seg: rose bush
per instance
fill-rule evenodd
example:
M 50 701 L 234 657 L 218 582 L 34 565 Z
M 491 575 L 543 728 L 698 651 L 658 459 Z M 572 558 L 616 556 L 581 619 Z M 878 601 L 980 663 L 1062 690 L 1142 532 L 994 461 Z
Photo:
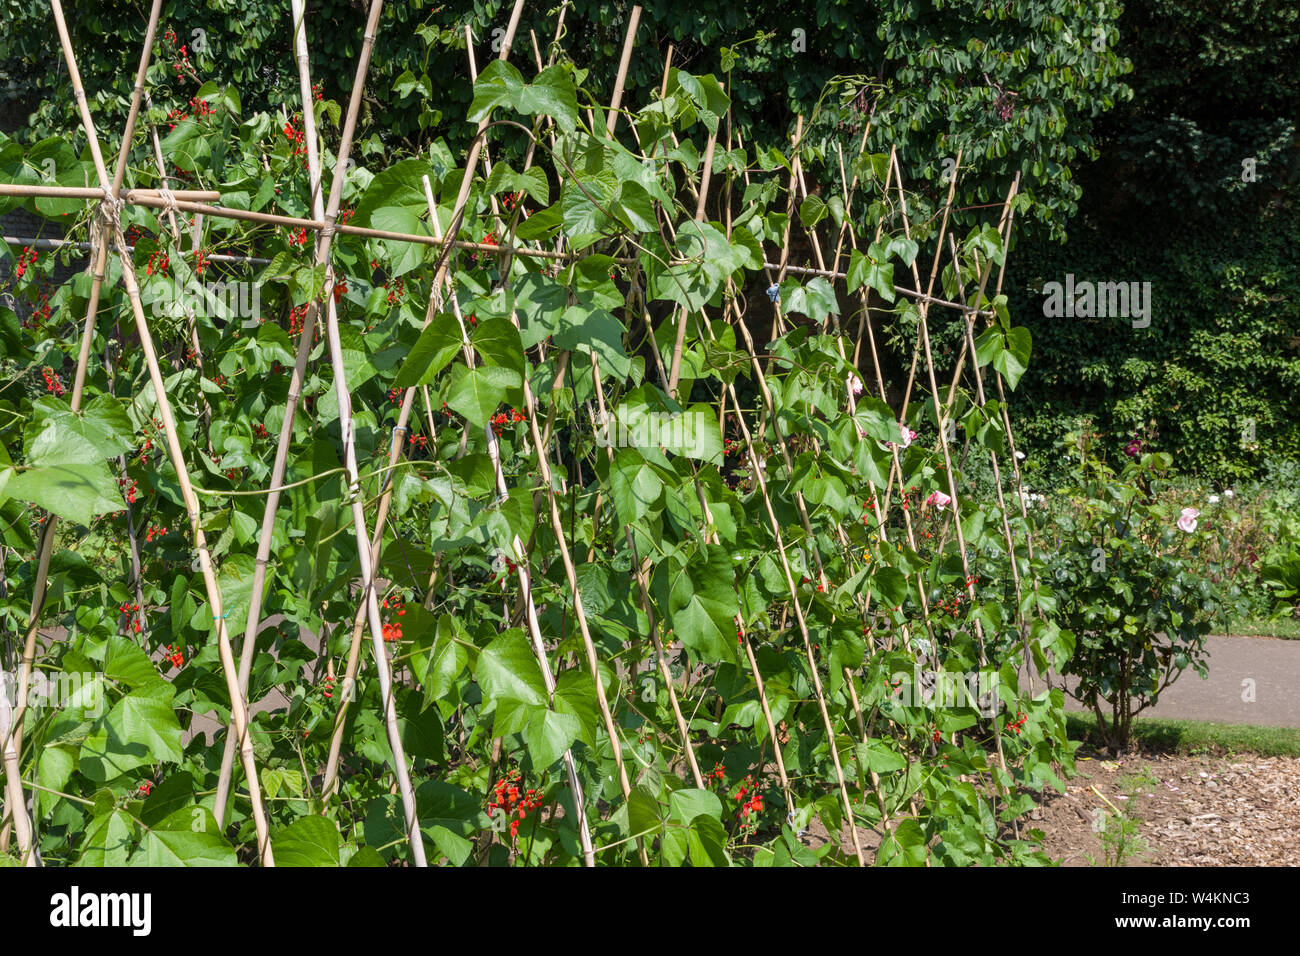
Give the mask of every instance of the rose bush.
M 1225 621 L 1237 589 L 1215 558 L 1223 552 L 1223 528 L 1204 518 L 1198 508 L 1172 504 L 1163 479 L 1172 462 L 1166 453 L 1144 453 L 1116 471 L 1092 455 L 1086 432 L 1074 432 L 1064 444 L 1077 455 L 1073 486 L 1036 512 L 1041 543 L 1050 549 L 1049 576 L 1057 594 L 1060 623 L 1075 635 L 1077 648 L 1063 671 L 1073 685 L 1071 694 L 1095 713 L 1100 733 L 1114 751 L 1127 748 L 1134 716 L 1156 703 L 1161 693 L 1189 667 L 1203 678 L 1207 675 L 1206 634 Z

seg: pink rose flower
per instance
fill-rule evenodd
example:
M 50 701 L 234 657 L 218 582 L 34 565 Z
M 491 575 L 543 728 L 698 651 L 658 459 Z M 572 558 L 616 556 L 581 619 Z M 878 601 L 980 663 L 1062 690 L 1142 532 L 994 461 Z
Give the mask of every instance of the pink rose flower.
M 1200 514 L 1198 509 L 1188 507 L 1183 509 L 1177 522 L 1177 526 L 1183 531 L 1187 533 L 1191 533 L 1195 531 L 1197 527 L 1197 519 Z
M 951 497 L 939 491 L 934 491 L 926 500 L 926 505 L 933 505 L 941 509 L 946 507 L 951 501 Z
M 848 378 L 846 383 L 850 391 L 854 396 L 858 396 L 862 394 L 864 390 L 863 383 L 857 375 L 851 374 Z

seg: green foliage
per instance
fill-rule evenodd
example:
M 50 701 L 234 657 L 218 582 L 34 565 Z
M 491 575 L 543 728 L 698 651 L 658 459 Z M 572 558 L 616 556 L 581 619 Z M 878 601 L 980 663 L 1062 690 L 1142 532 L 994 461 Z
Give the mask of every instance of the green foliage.
M 1074 485 L 1065 494 L 1066 504 L 1049 510 L 1037 509 L 1042 543 L 1051 553 L 1047 571 L 1058 596 L 1061 623 L 1075 634 L 1076 649 L 1063 672 L 1077 681 L 1071 694 L 1092 709 L 1109 746 L 1118 751 L 1128 747 L 1132 717 L 1155 703 L 1163 691 L 1188 667 L 1206 677 L 1205 637 L 1223 618 L 1231 584 L 1215 585 L 1216 576 L 1199 554 L 1213 532 L 1194 507 L 1177 508 L 1161 498 L 1161 480 L 1171 463 L 1167 454 L 1148 454 L 1131 462 L 1119 474 L 1093 456 L 1086 440 L 1073 436 L 1080 450 Z
M 1104 858 L 1100 862 L 1088 856 L 1091 864 L 1112 867 L 1126 866 L 1132 861 L 1139 860 L 1152 849 L 1141 835 L 1141 819 L 1128 809 L 1121 809 L 1106 801 L 1107 807 L 1094 819 L 1099 829 Z
M 918 221 L 927 219 L 946 194 L 946 161 L 964 155 L 957 209 L 1001 201 L 1012 176 L 1020 172 L 1023 222 L 1031 232 L 1060 238 L 1081 194 L 1073 172 L 1097 151 L 1092 122 L 1127 97 L 1124 32 L 1116 30 L 1119 5 L 1046 0 L 995 7 L 978 0 L 919 5 L 899 0 L 838 0 L 811 8 L 784 0 L 767 0 L 742 10 L 723 0 L 686 4 L 652 0 L 645 7 L 626 82 L 630 91 L 656 90 L 662 84 L 666 44 L 675 44 L 675 65 L 689 67 L 687 94 L 697 103 L 691 120 L 716 126 L 721 99 L 729 99 L 736 128 L 751 145 L 787 154 L 795 115 L 806 117 L 805 146 L 824 170 L 828 196 L 838 191 L 840 149 L 848 163 L 858 154 L 864 124 L 871 118 L 870 153 L 898 145 L 906 181 L 925 185 L 915 198 Z M 442 136 L 458 151 L 473 130 L 466 123 L 520 84 L 517 66 L 534 73 L 527 32 L 534 29 L 546 58 L 556 12 L 545 4 L 525 7 L 512 67 L 492 65 L 512 5 L 505 0 L 477 0 L 438 5 L 420 1 L 385 5 L 358 137 L 362 156 L 424 152 Z M 185 103 L 207 81 L 241 91 L 244 113 L 295 111 L 297 94 L 288 10 L 284 3 L 172 0 L 163 7 L 158 63 L 149 71 L 152 89 L 170 84 L 176 100 Z M 76 114 L 65 73 L 47 55 L 49 7 L 38 0 L 6 0 L 3 6 L 9 28 L 0 39 L 0 76 L 13 82 L 29 114 L 21 138 L 35 140 L 75 126 Z M 116 129 L 125 113 L 145 23 L 139 19 L 99 10 L 69 20 L 74 46 L 85 54 L 80 67 L 93 110 Z M 328 0 L 309 8 L 311 69 L 324 86 L 319 111 L 335 125 L 352 80 L 350 67 L 359 52 L 364 9 L 342 0 Z M 603 0 L 577 0 L 569 5 L 561 48 L 581 49 L 591 91 L 612 88 L 629 8 Z M 571 130 L 577 105 L 572 92 L 543 82 L 531 94 Z M 464 27 L 470 26 L 486 83 L 476 96 L 469 87 Z M 959 223 L 979 222 L 979 216 L 958 211 Z M 605 100 L 599 92 L 580 105 Z
M 1025 381 L 1027 403 L 1018 406 L 1026 451 L 1045 460 L 1081 414 L 1107 437 L 1100 454 L 1113 462 L 1132 439 L 1173 456 L 1178 471 L 1221 485 L 1260 478 L 1268 459 L 1300 459 L 1300 261 L 1294 240 L 1300 225 L 1295 198 L 1300 169 L 1294 147 L 1300 92 L 1290 78 L 1300 69 L 1300 11 L 1289 5 L 1173 0 L 1127 3 L 1119 23 L 1120 49 L 1133 63 L 1133 98 L 1095 121 L 1102 159 L 1078 171 L 1084 197 L 1064 247 L 1024 241 L 1016 250 L 1006 286 L 1013 311 L 1033 330 L 1036 365 Z M 1135 328 L 1128 318 L 1046 318 L 1041 291 L 1045 282 L 1063 282 L 1068 273 L 1087 281 L 1150 281 L 1152 296 L 1149 328 Z
M 706 866 L 847 864 L 853 853 L 832 842 L 814 851 L 799 838 L 813 822 L 878 830 L 881 865 L 1046 862 L 1035 841 L 1007 837 L 1070 758 L 1059 691 L 1034 695 L 1017 676 L 1024 657 L 1060 666 L 1073 640 L 1049 619 L 1017 624 L 1057 605 L 1049 587 L 1014 589 L 1011 565 L 1031 573 L 1023 518 L 1006 516 L 1018 542 L 1008 554 L 995 497 L 974 495 L 959 461 L 950 480 L 941 444 L 902 437 L 936 427 L 928 395 L 916 395 L 906 423 L 886 400 L 864 397 L 850 415 L 853 371 L 828 323 L 847 309 L 826 279 L 791 282 L 775 291 L 797 322 L 750 357 L 730 320 L 746 288 L 764 279 L 764 250 L 785 231 L 789 162 L 766 147 L 733 148 L 717 172 L 734 204 L 723 218 L 699 222 L 684 180 L 696 174 L 703 141 L 730 106 L 725 82 L 680 71 L 631 115 L 637 150 L 588 121 L 589 78 L 566 61 L 546 72 L 486 67 L 473 92 L 473 116 L 491 119 L 495 156 L 521 155 L 550 119 L 556 140 L 490 177 L 475 172 L 458 238 L 485 244 L 449 253 L 453 288 L 424 328 L 439 249 L 337 233 L 332 248 L 339 346 L 361 477 L 343 481 L 339 397 L 325 345 L 307 337 L 301 411 L 281 450 L 287 460 L 248 695 L 288 702 L 251 718 L 251 740 L 279 860 L 305 866 L 412 862 L 375 667 L 343 686 L 360 586 L 351 510 L 393 492 L 376 582 L 395 673 L 392 706 L 415 786 L 417 826 L 433 862 L 573 865 L 583 861 L 574 792 L 582 790 L 598 863 Z M 63 385 L 75 366 L 89 292 L 84 274 L 51 289 L 49 310 L 9 322 L 0 408 L 5 634 L 26 634 L 39 526 L 62 515 L 40 624 L 60 638 L 41 646 L 37 665 L 53 673 L 88 675 L 101 706 L 76 696 L 28 714 L 21 767 L 39 786 L 40 850 L 47 863 L 220 865 L 256 859 L 256 835 L 245 798 L 214 807 L 219 750 L 195 735 L 197 714 L 226 725 L 232 706 L 191 524 L 128 301 L 111 272 L 91 334 L 83 410 L 74 414 Z M 229 629 L 239 635 L 250 607 L 259 528 L 306 306 L 331 293 L 303 233 L 205 216 L 197 253 L 172 237 L 164 211 L 129 205 L 124 213 L 146 302 L 180 279 L 256 283 L 258 309 L 211 309 L 193 295 L 195 351 L 185 311 L 151 306 L 146 316 L 200 507 Z M 213 112 L 184 118 L 161 144 L 166 160 L 234 206 L 302 214 L 311 207 L 294 118 L 271 117 L 226 85 L 212 87 Z M 349 168 L 339 218 L 424 235 L 449 227 L 462 180 L 450 147 L 444 143 L 382 169 Z M 896 336 L 912 333 L 917 312 L 891 284 L 919 255 L 876 176 L 837 213 L 865 253 L 854 276 L 896 307 L 875 317 Z M 978 360 L 1017 390 L 1033 341 L 997 298 Z M 5 180 L 28 182 L 51 154 L 61 177 L 94 175 L 64 134 L 49 145 L 2 142 Z M 904 697 L 894 675 L 920 670 L 989 687 L 988 700 Z M 959 251 L 958 274 L 967 278 L 1005 254 L 995 230 L 971 229 Z M 1002 446 L 1000 415 L 959 400 L 964 432 L 980 454 Z M 318 779 L 343 702 L 339 787 L 325 793 Z M 896 452 L 910 513 L 877 514 Z M 12 288 L 37 305 L 54 257 L 44 256 Z M 674 393 L 655 366 L 671 362 L 680 328 L 682 380 Z M 679 719 L 707 777 L 702 787 L 685 768 Z M 130 185 L 149 182 L 149 143 L 132 153 Z M 937 493 L 957 489 L 964 549 Z M 418 386 L 407 434 L 396 430 L 403 387 Z M 254 254 L 262 263 L 204 263 L 213 250 Z M 535 254 L 560 243 L 581 255 L 560 263 Z M 580 607 L 591 635 L 595 667 L 573 618 Z M 772 769 L 778 752 L 791 781 L 788 798 Z M 625 756 L 630 792 L 620 786 L 615 748 Z M 426 87 L 414 74 L 397 85 L 415 97 Z M 327 168 L 337 132 L 324 126 Z M 503 252 L 522 240 L 533 256 Z

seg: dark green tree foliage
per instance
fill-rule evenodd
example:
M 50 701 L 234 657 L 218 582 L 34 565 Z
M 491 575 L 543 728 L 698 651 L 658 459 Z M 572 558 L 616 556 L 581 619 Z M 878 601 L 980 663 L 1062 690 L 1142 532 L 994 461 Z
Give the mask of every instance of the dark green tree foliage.
M 958 206 L 1000 202 L 1016 171 L 1023 175 L 1021 192 L 1032 200 L 1022 218 L 1034 231 L 1059 238 L 1079 196 L 1070 170 L 1095 154 L 1091 120 L 1128 94 L 1119 77 L 1128 67 L 1115 50 L 1117 4 L 1044 0 L 996 4 L 980 0 L 922 3 L 911 0 L 840 0 L 824 3 L 647 0 L 628 80 L 629 90 L 660 87 L 667 44 L 675 44 L 674 64 L 695 74 L 728 74 L 739 132 L 756 145 L 787 144 L 798 113 L 811 121 L 806 135 L 824 156 L 829 189 L 839 177 L 838 145 L 851 165 L 868 115 L 874 118 L 870 149 L 880 152 L 897 143 L 909 184 L 922 189 L 922 207 L 942 202 L 947 161 L 962 149 L 967 170 Z M 473 131 L 461 118 L 470 101 L 463 27 L 473 27 L 481 69 L 501 38 L 511 5 L 503 0 L 461 0 L 439 5 L 413 0 L 386 5 L 360 136 L 362 156 L 418 150 L 442 136 L 458 151 Z M 204 78 L 240 89 L 247 112 L 293 105 L 296 95 L 288 4 L 282 0 L 174 0 L 163 7 L 160 62 L 151 70 L 151 85 L 173 83 L 191 97 L 200 84 L 175 70 L 181 44 Z M 0 37 L 0 80 L 9 79 L 21 105 L 20 140 L 76 128 L 75 106 L 61 62 L 49 45 L 48 4 L 39 0 L 0 0 L 8 28 Z M 69 18 L 92 108 L 112 127 L 125 113 L 148 5 L 109 2 Z M 341 101 L 349 90 L 365 14 L 364 3 L 323 0 L 310 4 L 312 70 L 326 98 Z M 592 68 L 590 89 L 609 90 L 616 72 L 629 5 L 602 0 L 574 0 L 566 16 L 565 50 Z M 533 73 L 530 28 L 546 55 L 559 5 L 550 0 L 527 6 L 512 62 Z
M 1119 51 L 1134 63 L 1134 99 L 1098 120 L 1095 128 L 1102 159 L 1079 170 L 1084 196 L 1065 247 L 1027 241 L 1016 250 L 1010 289 L 1014 312 L 1032 328 L 1036 356 L 1020 421 L 1032 451 L 1044 452 L 1084 414 L 1108 437 L 1107 455 L 1118 457 L 1135 437 L 1145 449 L 1172 451 L 1176 468 L 1218 480 L 1256 476 L 1267 459 L 1300 455 L 1300 258 L 1294 245 L 1300 222 L 1295 203 L 1297 176 L 1296 119 L 1300 106 L 1300 10 L 1293 4 L 1147 1 L 1128 5 L 1119 24 Z M 1128 318 L 1045 318 L 1039 289 L 1070 274 L 1089 281 L 1152 281 L 1151 327 L 1136 330 Z

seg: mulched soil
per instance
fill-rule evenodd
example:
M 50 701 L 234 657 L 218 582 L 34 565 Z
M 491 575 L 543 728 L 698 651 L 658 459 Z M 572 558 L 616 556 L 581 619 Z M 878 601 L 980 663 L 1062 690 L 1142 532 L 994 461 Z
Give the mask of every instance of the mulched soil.
M 1038 808 L 1030 813 L 1028 827 L 1044 831 L 1043 851 L 1064 866 L 1103 866 L 1106 861 L 1101 835 L 1093 826 L 1107 806 L 1091 787 L 1138 822 L 1139 848 L 1120 865 L 1143 867 L 1176 866 L 1300 866 L 1300 758 L 1218 754 L 1184 755 L 1157 752 L 1133 753 L 1113 760 L 1104 754 L 1081 749 L 1076 759 L 1077 775 L 1068 780 L 1065 794 L 1046 788 Z M 819 819 L 814 820 L 803 841 L 813 849 L 833 839 Z M 858 829 L 870 863 L 881 839 L 870 830 Z M 846 828 L 836 836 L 843 852 L 851 858 L 852 848 Z
M 1106 806 L 1091 787 L 1140 822 L 1138 832 L 1147 849 L 1123 864 L 1130 866 L 1292 866 L 1300 864 L 1300 758 L 1223 755 L 1131 754 L 1113 761 L 1100 754 L 1086 758 L 1077 759 L 1078 776 L 1067 781 L 1067 793 L 1048 790 L 1030 825 L 1045 831 L 1045 851 L 1066 866 L 1086 866 L 1105 860 L 1100 834 L 1094 831 L 1097 810 Z

